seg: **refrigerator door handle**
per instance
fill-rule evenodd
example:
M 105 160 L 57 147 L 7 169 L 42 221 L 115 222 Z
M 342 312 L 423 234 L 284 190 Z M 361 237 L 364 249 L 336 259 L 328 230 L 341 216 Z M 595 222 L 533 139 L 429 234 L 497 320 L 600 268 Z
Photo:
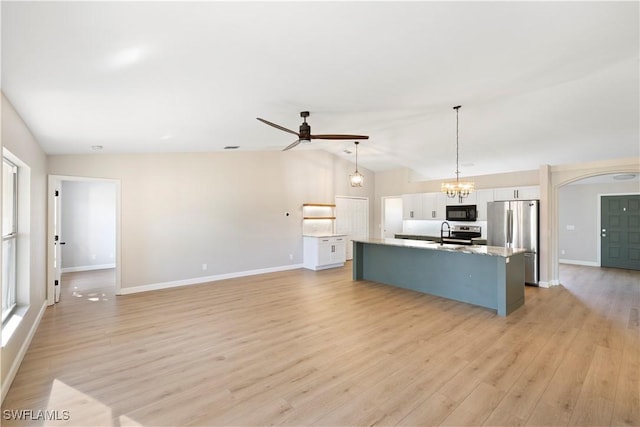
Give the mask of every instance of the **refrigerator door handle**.
M 507 247 L 511 247 L 511 245 L 513 242 L 513 212 L 510 208 L 508 211 L 507 209 L 507 234 L 506 239 Z

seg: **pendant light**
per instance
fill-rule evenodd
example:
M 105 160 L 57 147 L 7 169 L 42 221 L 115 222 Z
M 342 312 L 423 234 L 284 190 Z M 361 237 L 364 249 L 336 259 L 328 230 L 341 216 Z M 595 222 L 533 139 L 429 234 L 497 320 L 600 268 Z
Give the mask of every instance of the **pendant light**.
M 349 178 L 351 187 L 362 187 L 363 185 L 364 178 L 362 174 L 358 172 L 358 146 L 359 142 L 355 141 L 354 143 L 356 148 L 356 168 L 354 173 L 350 174 Z
M 450 198 L 458 197 L 460 202 L 474 190 L 475 184 L 469 181 L 460 181 L 459 178 L 460 171 L 459 170 L 459 135 L 458 128 L 459 118 L 458 118 L 460 106 L 456 106 L 452 108 L 457 111 L 456 112 L 456 178 L 455 182 L 443 182 L 441 185 L 441 190 Z

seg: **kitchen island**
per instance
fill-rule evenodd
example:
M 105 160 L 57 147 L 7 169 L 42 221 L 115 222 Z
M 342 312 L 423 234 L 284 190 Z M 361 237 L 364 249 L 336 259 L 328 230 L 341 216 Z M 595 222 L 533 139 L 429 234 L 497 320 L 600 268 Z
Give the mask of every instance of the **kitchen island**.
M 383 283 L 497 310 L 498 315 L 506 316 L 524 304 L 524 250 L 489 246 L 467 246 L 412 240 L 386 238 L 354 240 L 353 273 L 353 280 L 366 280 Z

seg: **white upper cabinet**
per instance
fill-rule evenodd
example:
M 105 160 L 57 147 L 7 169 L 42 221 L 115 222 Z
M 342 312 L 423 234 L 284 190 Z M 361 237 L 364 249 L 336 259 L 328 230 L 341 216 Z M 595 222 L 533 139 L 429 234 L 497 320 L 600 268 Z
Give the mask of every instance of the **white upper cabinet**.
M 403 207 L 403 220 L 414 220 L 427 219 L 424 215 L 424 203 L 423 201 L 425 193 L 414 193 L 412 194 L 408 194 L 402 195 Z
M 494 201 L 494 189 L 484 189 L 482 190 L 477 190 L 476 193 L 477 217 L 477 221 L 487 221 L 487 203 Z
M 423 212 L 426 219 L 438 219 L 439 209 L 440 209 L 438 203 L 437 193 L 425 193 L 423 199 Z
M 458 197 L 450 198 L 443 193 L 441 194 L 445 195 L 446 199 L 446 205 L 471 205 L 476 204 L 476 191 L 474 191 L 466 197 L 461 199 Z
M 498 188 L 494 189 L 494 200 L 498 201 L 503 200 L 526 200 L 539 199 L 540 193 L 539 186 L 524 186 L 522 187 L 512 187 Z
M 438 220 L 442 221 L 446 219 L 446 205 L 477 205 L 477 221 L 487 221 L 487 202 L 503 200 L 532 200 L 539 199 L 540 192 L 538 186 L 524 186 L 522 187 L 511 187 L 475 190 L 468 196 L 460 201 L 459 198 L 448 198 L 445 193 L 439 192 L 406 194 L 402 196 L 403 204 L 403 220 Z

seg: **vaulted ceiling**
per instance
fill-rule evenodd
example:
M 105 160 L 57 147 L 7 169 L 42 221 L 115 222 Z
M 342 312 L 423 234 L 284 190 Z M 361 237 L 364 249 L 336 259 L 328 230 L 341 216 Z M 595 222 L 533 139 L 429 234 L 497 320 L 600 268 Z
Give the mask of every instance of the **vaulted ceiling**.
M 407 166 L 430 180 L 453 176 L 456 167 L 456 118 L 453 106 L 460 105 L 460 171 L 463 176 L 536 169 L 542 164 L 563 164 L 640 155 L 639 2 L 301 2 L 2 2 L 2 89 L 48 154 L 92 153 L 91 146 L 103 146 L 102 153 L 218 151 L 229 145 L 240 145 L 239 150 L 280 150 L 295 140 L 295 136 L 256 121 L 257 116 L 296 131 L 301 122 L 300 111 L 309 110 L 312 133 L 357 133 L 371 136 L 359 146 L 359 164 L 375 171 Z M 353 141 L 314 141 L 294 149 L 324 149 L 353 161 Z

